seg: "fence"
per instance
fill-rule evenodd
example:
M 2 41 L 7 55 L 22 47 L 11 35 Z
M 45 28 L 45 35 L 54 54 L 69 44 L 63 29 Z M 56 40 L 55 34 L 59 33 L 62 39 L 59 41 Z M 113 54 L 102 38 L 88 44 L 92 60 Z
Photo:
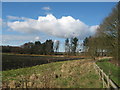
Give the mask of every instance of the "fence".
M 118 86 L 108 77 L 110 76 L 108 76 L 104 73 L 102 69 L 100 69 L 98 65 L 95 63 L 94 62 L 94 67 L 96 71 L 97 71 L 99 75 L 101 80 L 102 80 L 103 84 L 103 88 L 107 87 L 108 88 L 116 88 L 116 90 L 118 90 Z

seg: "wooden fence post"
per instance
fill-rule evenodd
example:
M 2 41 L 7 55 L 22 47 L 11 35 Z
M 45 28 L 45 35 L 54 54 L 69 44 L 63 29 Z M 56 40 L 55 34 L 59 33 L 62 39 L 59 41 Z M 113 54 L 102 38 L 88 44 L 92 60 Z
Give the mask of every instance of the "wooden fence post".
M 103 89 L 105 86 L 104 78 L 103 74 L 103 70 L 99 71 L 101 72 L 101 76 L 103 84 Z
M 109 78 L 109 76 L 107 76 L 107 80 L 108 88 L 110 87 Z

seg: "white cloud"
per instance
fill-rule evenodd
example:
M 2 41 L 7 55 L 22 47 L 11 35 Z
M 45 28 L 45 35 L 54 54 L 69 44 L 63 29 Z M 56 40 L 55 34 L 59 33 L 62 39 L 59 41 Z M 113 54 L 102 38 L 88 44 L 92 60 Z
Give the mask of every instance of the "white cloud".
M 95 33 L 98 26 L 99 25 L 89 26 L 87 25 L 78 19 L 75 19 L 71 16 L 62 16 L 62 17 L 58 19 L 54 16 L 51 14 L 49 14 L 45 16 L 39 16 L 37 20 L 33 19 L 24 19 L 24 21 L 19 21 L 9 22 L 7 23 L 10 28 L 15 31 L 27 33 L 39 32 L 43 32 L 50 35 L 58 37 L 66 38 L 77 37 L 81 39 L 83 39 L 88 36 L 93 35 Z
M 47 7 L 43 7 L 42 9 L 47 11 L 51 10 L 51 9 L 48 5 Z

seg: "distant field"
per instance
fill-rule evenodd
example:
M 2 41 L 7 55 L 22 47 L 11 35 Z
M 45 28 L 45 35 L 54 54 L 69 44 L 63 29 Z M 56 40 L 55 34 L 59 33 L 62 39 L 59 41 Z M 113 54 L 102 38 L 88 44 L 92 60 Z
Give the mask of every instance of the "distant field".
M 4 71 L 3 72 L 3 86 L 4 88 L 8 87 L 15 88 L 102 88 L 102 81 L 99 80 L 99 76 L 97 74 L 94 69 L 93 62 L 90 62 L 92 61 L 88 59 L 88 60 L 83 59 L 81 60 L 67 61 L 61 62 L 57 62 L 40 65 L 35 66 L 31 67 L 23 68 L 14 70 Z
M 2 68 L 3 72 L 5 70 L 15 69 L 29 67 L 37 65 L 38 65 L 54 62 L 63 61 L 70 60 L 79 59 L 81 58 L 64 57 L 51 56 L 49 55 L 50 56 L 40 55 L 27 55 L 15 54 L 3 53 L 2 56 Z
M 104 72 L 109 76 L 110 74 L 110 78 L 119 86 L 120 86 L 120 67 L 113 64 L 109 62 L 109 59 L 103 59 L 98 62 L 97 63 L 98 66 L 102 69 L 103 69 Z

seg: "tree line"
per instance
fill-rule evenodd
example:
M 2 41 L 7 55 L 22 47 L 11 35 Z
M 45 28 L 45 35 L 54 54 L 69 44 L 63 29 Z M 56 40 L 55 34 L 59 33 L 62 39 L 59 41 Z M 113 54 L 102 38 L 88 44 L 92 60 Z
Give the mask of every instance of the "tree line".
M 65 41 L 65 53 L 60 53 L 59 51 L 60 41 L 56 40 L 54 43 L 52 40 L 47 40 L 43 43 L 39 42 L 41 41 L 36 41 L 33 43 L 34 42 L 29 42 L 22 45 L 18 47 L 17 45 L 17 47 L 13 46 L 2 46 L 2 52 L 5 53 L 13 53 L 28 54 L 34 54 L 49 55 L 55 54 L 58 55 L 58 54 L 61 55 L 59 54 L 64 55 L 62 54 L 71 55 L 76 55 L 76 51 L 78 44 L 78 39 L 79 38 L 75 37 L 70 39 L 67 38 Z
M 20 47 L 10 46 L 2 46 L 2 52 L 8 52 L 6 53 L 10 52 L 8 53 L 14 53 L 29 54 L 38 54 L 45 55 L 49 55 L 53 54 L 54 50 L 53 49 L 53 41 L 51 40 L 47 40 L 43 43 L 39 42 L 41 41 L 36 41 L 33 43 L 34 42 L 29 42 L 24 44 Z
M 107 16 L 99 26 L 99 28 L 97 30 L 96 34 L 93 36 L 88 37 L 84 39 L 84 43 L 83 43 L 85 51 L 86 51 L 86 54 L 92 56 L 94 59 L 94 57 L 103 56 L 110 56 L 114 57 L 115 60 L 119 59 L 117 58 L 120 57 L 119 53 L 120 43 L 119 39 L 120 33 L 119 26 L 120 28 L 120 21 L 119 17 L 120 18 L 119 14 L 120 8 L 119 10 L 120 5 L 120 1 L 113 9 L 111 13 Z

